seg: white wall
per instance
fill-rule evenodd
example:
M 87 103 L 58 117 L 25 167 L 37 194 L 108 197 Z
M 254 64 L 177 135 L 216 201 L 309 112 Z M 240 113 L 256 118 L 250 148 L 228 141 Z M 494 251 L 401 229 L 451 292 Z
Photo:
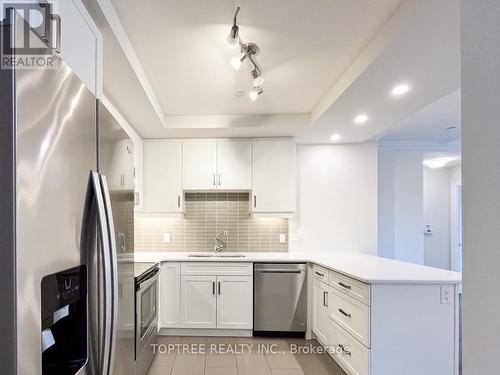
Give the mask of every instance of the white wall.
M 461 249 L 461 239 L 456 236 L 462 231 L 458 227 L 463 224 L 457 216 L 458 202 L 459 197 L 458 193 L 458 189 L 461 189 L 462 183 L 461 164 L 450 169 L 450 244 L 451 252 L 450 269 L 460 272 L 462 271 L 462 264 L 460 255 Z
M 451 175 L 451 168 L 440 168 L 434 169 L 427 167 L 423 167 L 424 219 L 424 226 L 429 224 L 433 232 L 424 236 L 424 264 L 429 266 L 449 269 L 451 257 L 450 233 L 451 221 L 451 189 L 450 185 Z
M 378 255 L 419 264 L 424 264 L 423 215 L 423 152 L 419 151 L 393 150 L 380 150 L 378 164 L 378 189 L 379 193 L 378 202 Z
M 461 24 L 462 46 L 461 50 L 462 130 L 463 216 L 463 257 L 463 374 L 489 375 L 498 374 L 500 367 L 500 203 L 499 195 L 500 189 L 500 45 L 498 38 L 500 33 L 500 0 L 461 0 Z
M 376 254 L 377 238 L 377 146 L 373 144 L 357 144 L 355 145 L 299 145 L 297 149 L 297 161 L 298 165 L 297 176 L 298 183 L 297 195 L 298 199 L 296 216 L 290 223 L 290 242 L 289 251 L 300 252 L 306 251 L 327 252 L 359 252 Z

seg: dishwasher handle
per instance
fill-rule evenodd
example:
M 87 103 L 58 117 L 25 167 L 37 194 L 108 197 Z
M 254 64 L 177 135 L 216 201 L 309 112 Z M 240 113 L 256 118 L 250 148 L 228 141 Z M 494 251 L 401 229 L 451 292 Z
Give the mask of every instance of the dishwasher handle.
M 266 270 L 258 270 L 255 272 L 260 273 L 270 273 L 277 274 L 275 273 L 282 274 L 300 274 L 306 271 L 300 270 L 289 270 L 277 269 L 275 270 L 270 269 Z

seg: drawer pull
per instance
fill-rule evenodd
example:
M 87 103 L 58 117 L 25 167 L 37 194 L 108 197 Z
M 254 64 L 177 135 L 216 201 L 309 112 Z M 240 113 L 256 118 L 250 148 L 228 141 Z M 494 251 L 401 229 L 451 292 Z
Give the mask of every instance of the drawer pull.
M 317 271 L 315 271 L 315 274 L 321 277 L 322 277 L 326 276 L 324 274 Z
M 344 345 L 340 344 L 339 343 L 339 348 L 341 349 L 343 353 L 347 355 L 351 355 L 351 351 L 348 349 L 346 349 Z
M 346 284 L 342 282 L 338 282 L 338 284 L 344 288 L 349 289 L 349 291 L 352 287 L 351 286 Z
M 349 318 L 351 318 L 352 315 L 346 312 L 341 308 L 339 308 L 338 311 L 345 316 Z
M 323 292 L 323 305 L 326 307 L 328 307 L 328 292 L 324 291 L 326 292 Z

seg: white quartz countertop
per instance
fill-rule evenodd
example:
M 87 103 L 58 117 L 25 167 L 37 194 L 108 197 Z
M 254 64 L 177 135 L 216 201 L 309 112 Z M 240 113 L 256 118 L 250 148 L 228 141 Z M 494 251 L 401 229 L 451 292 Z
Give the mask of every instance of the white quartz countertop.
M 188 261 L 207 262 L 307 262 L 319 265 L 346 275 L 366 283 L 387 283 L 440 284 L 461 284 L 461 277 L 460 273 L 384 258 L 365 254 L 343 253 L 254 253 L 238 253 L 246 256 L 242 258 L 215 257 L 204 258 L 189 257 L 189 254 L 208 254 L 206 253 L 172 252 L 162 252 L 153 251 L 149 252 L 135 252 L 135 262 L 158 262 L 175 261 L 184 262 Z

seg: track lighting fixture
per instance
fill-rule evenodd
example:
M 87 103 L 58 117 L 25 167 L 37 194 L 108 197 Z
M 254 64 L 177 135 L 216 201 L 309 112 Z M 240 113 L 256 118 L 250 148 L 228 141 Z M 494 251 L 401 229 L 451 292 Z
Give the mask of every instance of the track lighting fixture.
M 261 87 L 257 87 L 255 88 L 249 92 L 249 98 L 253 101 L 255 102 L 259 96 L 263 93 L 263 89 Z
M 239 28 L 237 24 L 237 17 L 241 8 L 237 6 L 233 20 L 233 25 L 227 40 L 229 46 L 233 48 L 239 45 L 241 48 L 241 52 L 239 56 L 231 59 L 230 62 L 233 68 L 237 71 L 239 71 L 244 61 L 248 59 L 253 66 L 251 74 L 254 89 L 249 92 L 249 96 L 252 101 L 255 101 L 263 92 L 262 86 L 264 82 L 261 69 L 255 58 L 260 52 L 259 47 L 254 43 L 243 43 L 239 35 Z

